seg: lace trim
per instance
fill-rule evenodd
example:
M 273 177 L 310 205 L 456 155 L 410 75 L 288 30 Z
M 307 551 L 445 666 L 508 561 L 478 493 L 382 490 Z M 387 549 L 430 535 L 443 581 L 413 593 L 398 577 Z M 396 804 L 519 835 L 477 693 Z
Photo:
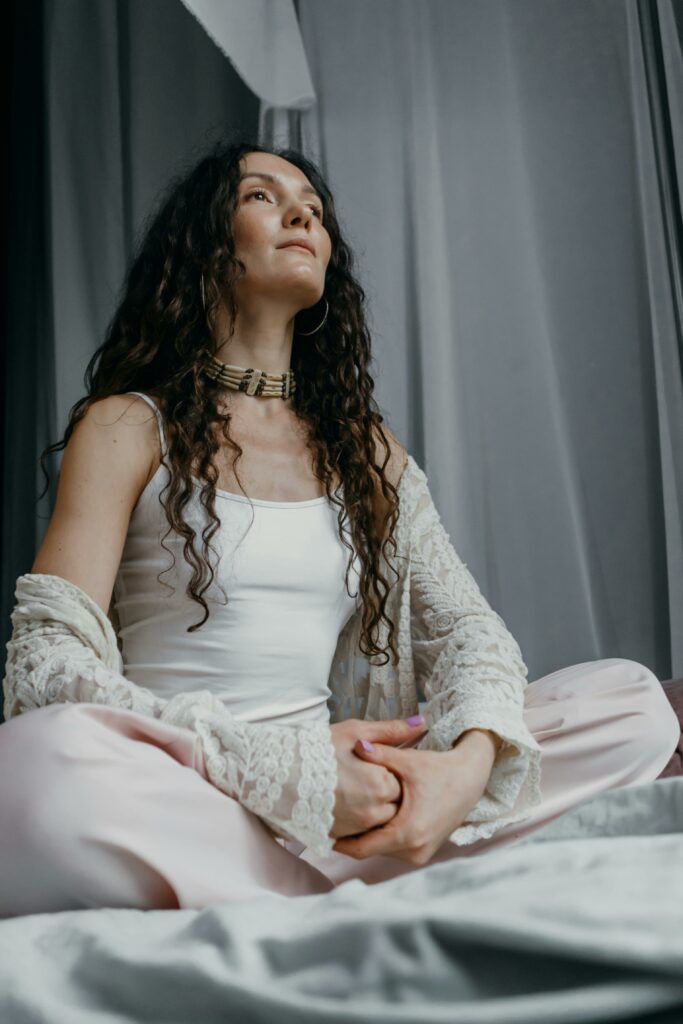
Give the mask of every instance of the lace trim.
M 426 718 L 430 730 L 419 745 L 426 749 L 447 750 L 469 728 L 491 729 L 504 741 L 495 758 L 484 794 L 451 839 L 459 845 L 466 845 L 481 838 L 488 838 L 503 826 L 527 818 L 542 799 L 540 787 L 541 749 L 523 720 L 524 696 L 528 670 L 518 645 L 499 614 L 491 608 L 469 570 L 455 550 L 431 498 L 425 476 L 412 519 L 411 558 L 411 628 L 416 673 L 427 698 Z
M 269 824 L 278 835 L 299 840 L 321 855 L 329 853 L 335 842 L 329 835 L 334 823 L 333 812 L 337 779 L 337 764 L 329 724 L 317 722 L 298 727 L 237 721 L 233 717 L 228 723 L 223 703 L 207 690 L 197 694 L 182 694 L 172 698 L 160 717 L 165 721 L 192 729 L 202 738 L 207 773 L 214 785 L 236 797 L 238 801 Z

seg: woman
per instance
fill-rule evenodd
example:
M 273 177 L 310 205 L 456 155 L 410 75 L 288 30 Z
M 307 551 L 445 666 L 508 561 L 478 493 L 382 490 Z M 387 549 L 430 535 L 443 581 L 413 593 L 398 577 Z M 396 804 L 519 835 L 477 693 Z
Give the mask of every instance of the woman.
M 148 227 L 105 341 L 87 367 L 87 395 L 74 406 L 61 447 L 65 447 L 54 513 L 30 573 L 18 578 L 5 680 L 5 722 L 0 728 L 0 914 L 8 915 L 95 906 L 194 907 L 271 891 L 294 896 L 327 891 L 349 877 L 374 882 L 453 856 L 473 855 L 514 840 L 604 788 L 655 779 L 675 749 L 679 725 L 656 677 L 636 662 L 613 658 L 571 666 L 528 685 L 520 649 L 455 552 L 433 506 L 425 474 L 385 426 L 374 400 L 364 302 L 328 189 L 316 166 L 296 151 L 268 149 L 248 141 L 219 146 L 171 189 Z M 418 690 L 426 696 L 425 717 L 418 716 Z M 367 672 L 357 679 L 359 657 L 367 658 Z

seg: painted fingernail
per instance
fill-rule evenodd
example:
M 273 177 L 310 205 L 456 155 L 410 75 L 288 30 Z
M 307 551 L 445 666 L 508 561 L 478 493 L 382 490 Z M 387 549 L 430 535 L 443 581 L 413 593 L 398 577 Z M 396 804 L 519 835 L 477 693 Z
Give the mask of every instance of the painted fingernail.
M 420 725 L 424 723 L 424 717 L 420 714 L 418 714 L 405 719 L 405 722 L 410 726 L 415 726 Z
M 369 741 L 362 739 L 361 738 L 360 742 L 363 749 L 369 752 L 375 752 L 375 746 Z

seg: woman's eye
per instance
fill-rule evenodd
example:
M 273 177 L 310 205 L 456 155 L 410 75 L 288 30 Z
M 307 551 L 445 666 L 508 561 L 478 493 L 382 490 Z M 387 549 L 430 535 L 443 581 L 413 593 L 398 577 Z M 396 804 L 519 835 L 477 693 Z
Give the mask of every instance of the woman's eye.
M 317 205 L 313 204 L 309 204 L 315 215 L 320 219 L 322 219 L 322 211 Z M 257 195 L 266 195 L 265 191 L 261 189 L 257 189 L 247 194 L 246 198 L 250 198 Z

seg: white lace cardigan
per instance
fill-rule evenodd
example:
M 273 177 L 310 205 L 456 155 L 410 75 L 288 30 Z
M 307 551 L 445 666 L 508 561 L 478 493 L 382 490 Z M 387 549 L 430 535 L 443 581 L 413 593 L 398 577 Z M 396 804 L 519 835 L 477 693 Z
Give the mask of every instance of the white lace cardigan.
M 406 717 L 418 711 L 418 685 L 425 696 L 426 731 L 417 748 L 447 751 L 467 728 L 491 729 L 504 741 L 496 756 L 484 794 L 450 838 L 461 846 L 492 835 L 505 824 L 525 820 L 540 801 L 540 747 L 523 720 L 523 694 L 528 674 L 518 645 L 499 615 L 493 611 L 451 544 L 432 500 L 426 476 L 410 454 L 398 485 L 400 504 L 396 532 L 397 552 L 389 557 L 400 578 L 383 564 L 383 574 L 391 584 L 386 612 L 397 626 L 398 664 L 377 665 L 359 653 L 360 607 L 340 633 L 329 676 L 330 723 L 351 717 L 369 720 Z M 298 840 L 322 856 L 331 852 L 337 766 L 328 723 L 284 725 L 238 721 L 225 704 L 208 690 L 179 693 L 168 701 L 126 678 L 113 621 L 80 587 L 54 574 L 30 573 L 18 577 L 3 688 L 5 719 L 54 702 L 89 702 L 131 709 L 197 733 L 210 781 L 259 816 L 275 834 Z M 379 643 L 386 644 L 388 627 L 380 621 Z

